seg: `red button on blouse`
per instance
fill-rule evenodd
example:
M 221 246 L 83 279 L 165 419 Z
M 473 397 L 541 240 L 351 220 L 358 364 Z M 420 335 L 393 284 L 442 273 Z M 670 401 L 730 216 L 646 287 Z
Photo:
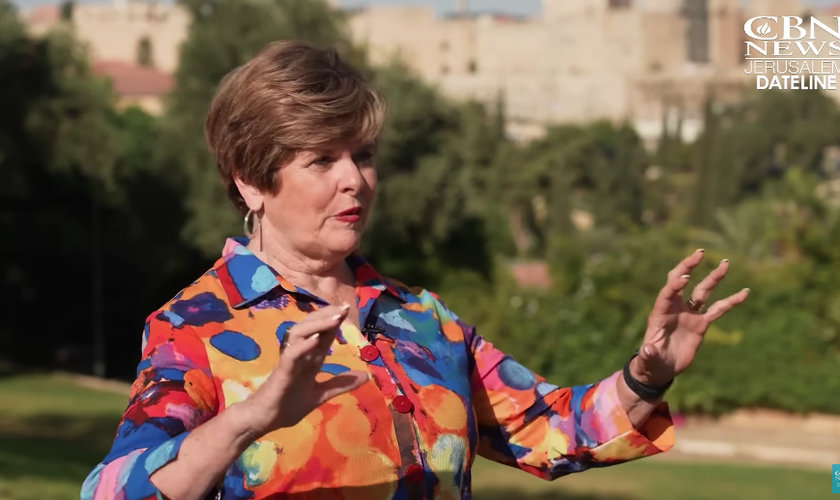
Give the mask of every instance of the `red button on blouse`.
M 379 357 L 380 353 L 377 347 L 373 345 L 368 345 L 360 349 L 360 355 L 363 360 L 369 363 L 375 361 Z
M 423 480 L 424 470 L 422 466 L 415 464 L 413 464 L 406 468 L 405 473 L 405 478 L 407 482 L 413 483 L 417 483 Z
M 413 409 L 413 404 L 407 397 L 403 396 L 398 396 L 393 400 L 392 404 L 395 410 L 401 413 L 410 413 Z

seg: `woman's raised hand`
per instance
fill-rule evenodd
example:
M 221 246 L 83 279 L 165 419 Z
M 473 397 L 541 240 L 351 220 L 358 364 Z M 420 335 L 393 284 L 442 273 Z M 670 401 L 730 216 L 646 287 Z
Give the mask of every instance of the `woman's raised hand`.
M 281 346 L 280 361 L 264 384 L 242 403 L 248 407 L 249 426 L 261 434 L 280 428 L 293 426 L 321 404 L 337 396 L 355 389 L 368 381 L 370 376 L 365 372 L 355 371 L 344 372 L 322 382 L 316 381 L 316 375 L 320 372 L 322 365 L 339 327 L 348 314 L 349 306 L 327 306 L 310 313 L 305 319 L 288 330 Z
M 669 273 L 666 285 L 659 293 L 648 319 L 648 326 L 638 357 L 631 362 L 631 374 L 640 381 L 652 386 L 663 386 L 690 366 L 711 323 L 745 300 L 750 292 L 747 288 L 713 303 L 703 312 L 703 307 L 714 289 L 725 277 L 729 267 L 729 260 L 724 260 L 694 288 L 689 297 L 684 297 L 683 291 L 689 283 L 690 275 L 703 259 L 704 253 L 702 248 L 682 261 Z

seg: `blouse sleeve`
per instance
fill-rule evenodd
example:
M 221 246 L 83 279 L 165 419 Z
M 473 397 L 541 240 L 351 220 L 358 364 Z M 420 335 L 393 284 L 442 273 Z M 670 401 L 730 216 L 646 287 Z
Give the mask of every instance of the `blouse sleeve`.
M 620 371 L 597 383 L 565 388 L 552 385 L 497 349 L 468 326 L 455 319 L 464 331 L 466 341 L 474 362 L 471 377 L 473 400 L 479 431 L 479 455 L 494 461 L 518 468 L 544 479 L 552 480 L 570 473 L 583 471 L 592 467 L 605 467 L 665 452 L 673 446 L 673 424 L 666 404 L 662 403 L 640 429 L 636 430 L 621 406 L 617 394 L 617 384 Z
M 121 418 L 110 453 L 89 474 L 82 487 L 81 500 L 148 500 L 160 498 L 159 490 L 148 480 L 152 474 L 175 458 L 183 441 L 191 431 L 214 416 L 219 407 L 217 394 L 204 344 L 188 325 L 181 325 L 180 318 L 168 312 L 159 312 L 149 317 L 144 328 L 142 358 L 137 370 L 137 377 L 131 388 L 128 406 Z

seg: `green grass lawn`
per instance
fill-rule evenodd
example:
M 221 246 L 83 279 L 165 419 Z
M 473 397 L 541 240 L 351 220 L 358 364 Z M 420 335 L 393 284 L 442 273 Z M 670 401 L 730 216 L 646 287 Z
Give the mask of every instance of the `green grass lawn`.
M 54 500 L 78 498 L 81 483 L 89 471 L 107 453 L 120 414 L 126 402 L 126 396 L 76 387 L 65 380 L 47 376 L 0 377 L 0 500 Z M 819 471 L 666 460 L 656 458 L 579 474 L 550 483 L 532 477 L 522 472 L 481 460 L 475 466 L 473 480 L 476 500 L 655 500 L 807 500 L 830 499 L 830 470 Z

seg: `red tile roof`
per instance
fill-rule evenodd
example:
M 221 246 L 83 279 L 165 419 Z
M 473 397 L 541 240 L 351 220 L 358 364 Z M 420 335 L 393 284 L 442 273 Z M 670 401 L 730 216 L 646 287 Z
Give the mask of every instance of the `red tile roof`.
M 522 288 L 528 288 L 547 289 L 552 285 L 549 268 L 545 262 L 533 262 L 529 263 L 515 263 L 510 265 L 510 270 L 518 286 Z
M 46 23 L 50 24 L 58 22 L 61 16 L 61 10 L 59 5 L 40 5 L 33 8 L 26 17 L 27 21 L 34 24 Z
M 175 85 L 172 75 L 154 68 L 143 67 L 120 61 L 100 61 L 93 62 L 92 67 L 94 73 L 111 79 L 116 93 L 122 97 L 161 96 L 171 91 Z

